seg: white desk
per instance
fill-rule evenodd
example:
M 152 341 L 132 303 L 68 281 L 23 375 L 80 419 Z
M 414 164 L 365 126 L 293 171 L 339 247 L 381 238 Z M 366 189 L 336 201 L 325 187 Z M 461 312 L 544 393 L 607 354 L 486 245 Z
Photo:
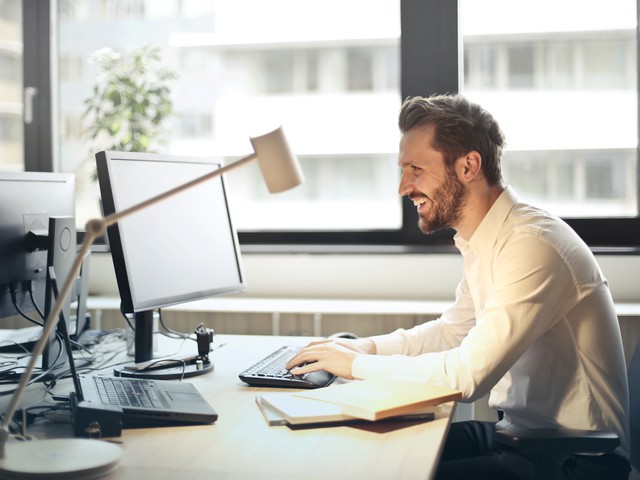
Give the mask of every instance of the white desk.
M 306 343 L 308 338 L 292 337 L 218 335 L 213 345 L 226 344 L 210 354 L 216 369 L 213 373 L 190 379 L 219 413 L 219 420 L 214 425 L 124 430 L 122 436 L 123 458 L 117 471 L 106 477 L 110 480 L 145 480 L 278 479 L 431 479 L 449 426 L 453 405 L 432 422 L 397 422 L 369 423 L 291 431 L 287 426 L 268 426 L 255 403 L 255 394 L 277 390 L 247 386 L 238 379 L 239 372 L 283 344 Z M 189 343 L 189 349 L 196 349 L 195 344 Z
M 236 377 L 240 371 L 285 343 L 306 343 L 308 339 L 296 337 L 248 336 L 226 335 L 215 340 L 227 344 L 213 352 L 211 358 L 215 366 L 214 373 L 191 380 L 220 414 L 216 424 L 209 426 L 162 428 L 124 431 L 122 436 L 124 455 L 119 469 L 109 479 L 206 480 L 225 478 L 242 479 L 314 479 L 359 479 L 368 478 L 391 479 L 426 479 L 431 477 L 452 415 L 444 415 L 435 421 L 418 423 L 394 422 L 296 430 L 284 426 L 268 427 L 254 401 L 256 393 L 276 390 L 247 386 Z

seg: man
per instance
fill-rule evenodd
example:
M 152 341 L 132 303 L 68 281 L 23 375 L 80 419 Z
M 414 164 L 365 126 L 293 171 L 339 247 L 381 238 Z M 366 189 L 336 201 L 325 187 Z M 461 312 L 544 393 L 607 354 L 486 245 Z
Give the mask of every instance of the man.
M 294 374 L 323 369 L 348 379 L 389 378 L 445 385 L 461 391 L 466 402 L 475 400 L 490 392 L 489 405 L 503 413 L 501 422 L 454 422 L 447 438 L 436 478 L 532 478 L 532 466 L 519 456 L 501 451 L 492 443 L 495 429 L 517 425 L 527 427 L 561 427 L 615 431 L 622 441 L 618 453 L 588 460 L 590 473 L 581 476 L 583 458 L 574 467 L 575 478 L 625 478 L 628 473 L 628 388 L 621 336 L 610 292 L 592 253 L 571 228 L 555 216 L 520 201 L 513 189 L 504 185 L 500 166 L 505 139 L 495 119 L 486 110 L 458 95 L 445 95 L 428 98 L 416 97 L 405 100 L 398 119 L 401 132 L 399 163 L 402 174 L 398 193 L 411 199 L 416 207 L 421 230 L 427 234 L 448 226 L 456 231 L 454 240 L 464 259 L 463 277 L 456 291 L 455 302 L 438 320 L 385 335 L 353 340 L 342 339 L 314 342 L 306 347 L 288 363 Z

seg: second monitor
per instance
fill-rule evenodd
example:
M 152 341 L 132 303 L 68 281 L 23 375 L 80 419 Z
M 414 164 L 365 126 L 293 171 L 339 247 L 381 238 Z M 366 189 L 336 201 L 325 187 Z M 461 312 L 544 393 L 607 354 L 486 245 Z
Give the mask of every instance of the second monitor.
M 245 286 L 237 235 L 232 221 L 223 178 L 218 177 L 140 211 L 108 228 L 108 235 L 123 313 L 135 314 L 135 363 L 151 360 L 153 356 L 152 323 L 154 311 L 167 306 L 244 290 Z M 204 175 L 221 166 L 219 161 L 214 160 L 146 153 L 112 152 L 96 153 L 97 170 L 105 216 L 115 213 Z

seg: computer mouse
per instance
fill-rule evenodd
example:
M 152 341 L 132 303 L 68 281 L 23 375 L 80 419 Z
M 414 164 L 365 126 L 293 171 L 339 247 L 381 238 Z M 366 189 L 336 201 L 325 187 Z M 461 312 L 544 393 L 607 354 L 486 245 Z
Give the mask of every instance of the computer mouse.
M 328 372 L 324 370 L 318 370 L 302 375 L 301 378 L 305 381 L 318 387 L 323 387 L 329 385 L 335 378 L 335 376 Z
M 359 338 L 357 334 L 350 332 L 345 331 L 341 332 L 338 332 L 331 335 L 326 338 L 333 339 L 341 338 L 348 339 L 355 339 Z

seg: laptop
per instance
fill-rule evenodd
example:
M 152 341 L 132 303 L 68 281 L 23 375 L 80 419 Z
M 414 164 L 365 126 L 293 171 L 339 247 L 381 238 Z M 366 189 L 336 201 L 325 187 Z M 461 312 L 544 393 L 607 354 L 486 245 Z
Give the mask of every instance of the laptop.
M 102 436 L 120 436 L 120 428 L 163 427 L 167 426 L 213 424 L 219 416 L 193 384 L 179 381 L 144 379 L 110 376 L 78 374 L 72 352 L 71 344 L 65 320 L 61 319 L 57 324 L 66 348 L 74 389 L 70 396 L 70 400 L 74 422 L 74 430 L 77 436 L 91 435 L 97 432 Z M 52 271 L 54 295 L 58 296 L 55 276 Z
M 121 409 L 121 420 L 123 428 L 154 427 L 181 425 L 213 424 L 219 416 L 193 384 L 177 381 L 142 379 L 111 376 L 89 375 L 76 375 L 75 395 L 78 407 L 88 408 L 96 412 L 112 412 L 116 409 Z

